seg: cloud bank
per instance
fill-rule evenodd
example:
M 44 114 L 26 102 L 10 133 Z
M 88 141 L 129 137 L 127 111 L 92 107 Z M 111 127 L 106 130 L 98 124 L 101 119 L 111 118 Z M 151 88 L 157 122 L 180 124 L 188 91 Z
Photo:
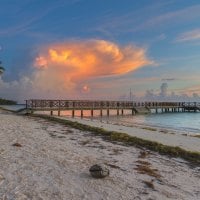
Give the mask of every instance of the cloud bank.
M 151 89 L 147 89 L 144 95 L 140 96 L 138 96 L 134 94 L 125 94 L 120 96 L 120 100 L 124 100 L 141 101 L 151 101 L 170 102 L 168 101 L 175 102 L 200 102 L 200 93 L 199 95 L 200 87 L 198 86 L 194 86 L 190 88 L 185 88 L 181 90 L 175 91 L 173 91 L 169 90 L 169 86 L 168 83 L 164 82 L 160 85 L 160 89 L 158 90 Z M 184 92 L 187 91 L 187 93 Z
M 151 65 L 155 62 L 146 57 L 146 49 L 132 45 L 120 46 L 115 43 L 103 40 L 80 40 L 76 41 L 72 41 L 61 43 L 52 44 L 40 47 L 38 51 L 38 55 L 33 62 L 33 72 L 24 76 L 19 80 L 6 83 L 1 78 L 0 87 L 1 95 L 12 97 L 13 91 L 16 93 L 18 99 L 24 98 L 81 98 L 81 94 L 86 93 L 92 93 L 92 86 L 87 85 L 88 80 L 93 79 L 95 83 L 96 78 L 102 77 L 119 76 L 136 70 L 147 65 Z

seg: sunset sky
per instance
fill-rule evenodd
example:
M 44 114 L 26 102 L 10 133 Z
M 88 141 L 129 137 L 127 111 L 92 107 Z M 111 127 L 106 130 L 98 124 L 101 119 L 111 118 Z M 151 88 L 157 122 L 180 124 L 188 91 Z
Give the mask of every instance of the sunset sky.
M 0 13 L 0 59 L 6 70 L 0 78 L 0 98 L 8 98 L 20 101 L 31 98 L 80 99 L 116 99 L 129 100 L 131 91 L 133 100 L 200 100 L 200 2 L 196 0 L 71 0 L 1 0 Z

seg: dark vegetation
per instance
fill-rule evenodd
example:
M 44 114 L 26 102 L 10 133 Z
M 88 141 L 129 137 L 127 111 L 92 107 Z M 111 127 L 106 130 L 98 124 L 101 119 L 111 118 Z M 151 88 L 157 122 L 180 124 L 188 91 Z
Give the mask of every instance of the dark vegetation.
M 158 178 L 162 177 L 159 175 L 161 174 L 159 174 L 157 169 L 155 169 L 151 168 L 150 164 L 138 164 L 136 168 L 134 169 L 136 170 L 141 174 L 146 174 L 153 177 Z
M 191 136 L 193 137 L 200 138 L 200 135 L 193 135 L 195 136 Z
M 198 152 L 193 152 L 185 150 L 179 147 L 176 147 L 164 145 L 160 143 L 143 139 L 128 135 L 129 134 L 111 131 L 108 131 L 104 129 L 96 127 L 94 127 L 82 124 L 77 122 L 73 122 L 65 119 L 61 119 L 50 116 L 44 115 L 38 115 L 34 114 L 33 117 L 39 117 L 48 120 L 52 121 L 65 125 L 70 126 L 70 127 L 84 131 L 89 131 L 93 134 L 101 136 L 104 139 L 113 142 L 120 142 L 124 144 L 141 148 L 145 148 L 149 150 L 157 152 L 163 155 L 167 155 L 171 157 L 179 157 L 184 159 L 195 165 L 200 165 L 200 153 Z M 140 155 L 143 156 L 147 156 L 145 155 Z
M 2 98 L 0 98 L 0 105 L 15 105 L 18 103 L 16 101 L 4 99 Z

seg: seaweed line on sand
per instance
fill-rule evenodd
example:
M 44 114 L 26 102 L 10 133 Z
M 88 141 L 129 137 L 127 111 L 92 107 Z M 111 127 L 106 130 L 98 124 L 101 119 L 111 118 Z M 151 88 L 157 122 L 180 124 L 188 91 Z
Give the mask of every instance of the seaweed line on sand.
M 164 145 L 160 143 L 153 141 L 151 141 L 129 135 L 125 133 L 122 133 L 113 131 L 109 131 L 102 128 L 95 127 L 83 124 L 77 122 L 73 122 L 69 120 L 65 119 L 62 119 L 51 116 L 36 114 L 32 114 L 29 116 L 36 117 L 37 117 L 56 122 L 65 125 L 70 126 L 70 127 L 84 131 L 90 131 L 92 134 L 102 136 L 102 138 L 108 141 L 117 142 L 122 142 L 123 144 L 133 146 L 145 148 L 159 153 L 163 155 L 167 155 L 173 157 L 179 157 L 188 161 L 192 164 L 196 165 L 200 165 L 200 153 L 196 152 L 188 151 L 179 147 Z

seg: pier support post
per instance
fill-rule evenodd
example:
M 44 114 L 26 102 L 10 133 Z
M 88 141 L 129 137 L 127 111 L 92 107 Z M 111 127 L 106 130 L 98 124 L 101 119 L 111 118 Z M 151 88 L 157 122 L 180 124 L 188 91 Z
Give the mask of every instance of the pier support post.
M 117 109 L 117 117 L 119 114 L 119 109 Z
M 51 109 L 50 113 L 51 117 L 53 115 L 53 111 Z
M 122 108 L 121 113 L 123 116 L 124 114 L 124 110 Z
M 81 108 L 81 118 L 83 118 L 83 110 Z
M 91 109 L 91 114 L 92 118 L 93 116 L 94 112 L 93 114 L 93 109 Z
M 100 113 L 101 118 L 103 115 L 103 110 L 101 108 Z
M 107 116 L 109 116 L 109 109 L 107 109 Z
M 158 109 L 156 107 L 156 113 L 158 113 Z
M 58 112 L 58 116 L 60 116 L 60 107 L 61 103 L 59 99 L 59 107 Z
M 75 114 L 75 110 L 73 108 L 72 112 L 72 116 L 74 119 Z

